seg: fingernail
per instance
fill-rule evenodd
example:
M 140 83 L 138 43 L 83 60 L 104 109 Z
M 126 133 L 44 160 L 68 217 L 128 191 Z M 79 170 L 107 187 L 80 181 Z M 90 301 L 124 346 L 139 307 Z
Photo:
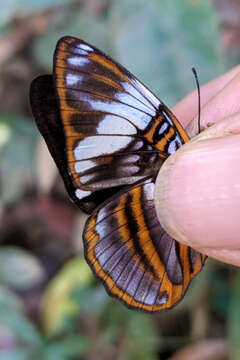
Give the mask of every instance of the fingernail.
M 155 194 L 156 207 L 159 220 L 167 232 L 176 239 L 196 248 L 201 249 L 225 249 L 240 249 L 240 134 L 214 138 L 208 138 L 187 144 L 173 155 L 167 159 L 160 170 L 156 181 Z

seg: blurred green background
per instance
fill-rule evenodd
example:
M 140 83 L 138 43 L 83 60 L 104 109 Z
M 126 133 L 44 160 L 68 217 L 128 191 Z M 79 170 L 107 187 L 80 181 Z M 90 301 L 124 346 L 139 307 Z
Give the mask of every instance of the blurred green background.
M 154 315 L 149 315 L 128 310 L 121 304 L 107 296 L 101 284 L 96 282 L 82 256 L 81 230 L 86 218 L 70 202 L 54 165 L 39 135 L 30 113 L 28 95 L 30 80 L 39 74 L 51 72 L 53 52 L 57 41 L 62 35 L 72 35 L 90 42 L 111 55 L 137 76 L 167 104 L 171 106 L 196 87 L 190 67 L 196 66 L 201 84 L 219 75 L 239 62 L 240 58 L 240 1 L 162 0 L 9 0 L 1 2 L 0 11 L 0 234 L 0 360 L 74 360 L 78 359 L 95 360 L 137 360 L 240 359 L 240 277 L 236 268 L 210 260 L 192 285 L 185 298 L 175 309 Z

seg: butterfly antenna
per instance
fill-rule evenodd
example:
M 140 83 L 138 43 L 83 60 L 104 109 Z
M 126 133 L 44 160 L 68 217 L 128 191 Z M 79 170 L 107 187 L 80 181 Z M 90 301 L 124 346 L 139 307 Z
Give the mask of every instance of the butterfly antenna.
M 198 93 L 198 133 L 202 132 L 201 131 L 200 124 L 200 112 L 201 106 L 200 89 L 199 82 L 197 72 L 195 68 L 193 66 L 192 68 L 192 72 L 193 72 L 197 87 Z

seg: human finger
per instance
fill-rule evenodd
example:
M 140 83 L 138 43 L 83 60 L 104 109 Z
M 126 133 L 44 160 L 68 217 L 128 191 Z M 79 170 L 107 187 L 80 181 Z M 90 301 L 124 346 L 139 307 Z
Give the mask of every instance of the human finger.
M 177 240 L 186 244 L 208 255 L 232 264 L 240 265 L 240 223 L 239 219 L 240 209 L 240 168 L 239 164 L 240 154 L 240 113 L 219 122 L 200 134 L 167 159 L 160 170 L 156 181 L 155 192 L 155 204 L 159 220 L 167 232 Z

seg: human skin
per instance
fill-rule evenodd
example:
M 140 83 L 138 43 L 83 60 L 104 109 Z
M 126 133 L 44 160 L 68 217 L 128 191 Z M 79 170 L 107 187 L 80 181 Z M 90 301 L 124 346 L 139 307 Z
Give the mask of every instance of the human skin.
M 240 267 L 240 65 L 220 77 L 204 85 L 201 89 L 201 128 L 206 129 L 196 136 L 197 130 L 197 118 L 198 100 L 196 91 L 188 95 L 173 108 L 174 113 L 190 135 L 191 140 L 166 160 L 160 170 L 156 181 L 155 194 L 155 203 L 158 216 L 162 225 L 169 234 L 177 240 L 186 244 L 209 256 Z

